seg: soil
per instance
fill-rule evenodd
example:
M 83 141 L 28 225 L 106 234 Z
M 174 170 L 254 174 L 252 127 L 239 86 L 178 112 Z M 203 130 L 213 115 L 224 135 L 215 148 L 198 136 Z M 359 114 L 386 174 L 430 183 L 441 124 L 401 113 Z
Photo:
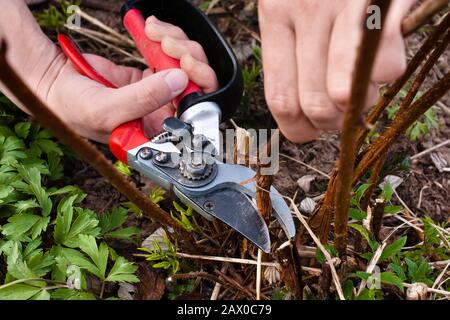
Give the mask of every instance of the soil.
M 411 210 L 420 216 L 428 215 L 439 222 L 450 221 L 450 172 L 440 172 L 429 154 L 412 162 L 410 170 L 389 172 L 403 177 L 404 181 L 397 189 L 398 194 Z M 234 47 L 243 64 L 251 66 L 255 61 L 251 54 L 253 44 L 258 44 L 257 36 L 258 32 L 257 21 L 256 1 L 232 1 L 227 3 L 226 9 L 218 5 L 212 10 L 210 16 Z M 65 165 L 65 184 L 77 185 L 89 194 L 85 201 L 85 206 L 100 213 L 126 201 L 112 186 L 93 169 L 77 159 L 67 159 Z M 324 193 L 328 179 L 314 171 L 291 160 L 280 157 L 280 172 L 275 177 L 275 185 L 282 194 L 291 197 L 295 196 L 296 204 L 306 197 L 314 198 Z M 325 173 L 330 173 L 339 154 L 339 133 L 325 133 L 318 140 L 304 144 L 295 144 L 284 140 L 281 147 L 282 153 L 299 160 Z M 440 143 L 450 138 L 450 95 L 447 94 L 436 106 L 439 128 L 413 142 L 404 136 L 390 149 L 390 157 L 397 155 L 409 157 Z M 271 117 L 264 100 L 262 76 L 256 84 L 249 104 L 234 119 L 239 126 L 246 127 L 253 125 L 266 128 L 275 128 L 275 123 Z M 110 0 L 111 12 L 92 9 L 93 5 L 87 6 L 86 11 L 113 28 L 123 32 L 117 12 L 122 0 Z M 78 42 L 85 52 L 94 53 L 107 57 L 118 63 L 131 64 L 125 58 L 112 50 L 77 35 Z M 450 54 L 447 50 L 426 81 L 424 88 L 428 88 L 434 82 L 447 72 L 450 60 Z M 409 58 L 417 50 L 427 35 L 427 27 L 420 30 L 406 40 Z M 146 237 L 156 228 L 150 221 L 144 218 L 130 217 L 129 224 L 140 227 L 142 239 Z M 297 180 L 306 175 L 311 175 L 315 177 L 308 192 L 299 187 Z M 241 279 L 243 286 L 252 282 L 242 276 L 246 274 L 239 266 L 233 266 L 228 272 Z M 140 176 L 133 176 L 134 182 L 146 192 L 154 186 Z M 439 149 L 435 154 L 447 161 L 447 167 L 450 167 L 450 146 Z M 162 280 L 141 266 L 141 272 L 160 287 Z M 158 293 L 151 295 L 145 289 L 138 288 L 138 296 L 144 298 L 161 298 L 162 294 Z M 128 258 L 135 247 L 122 245 L 119 251 L 128 252 Z M 202 291 L 205 296 L 211 293 L 211 285 L 206 283 Z M 98 146 L 113 159 L 105 146 Z M 242 254 L 248 257 L 252 255 L 251 250 Z M 395 196 L 393 202 L 400 205 L 399 200 Z M 227 298 L 234 298 L 231 294 Z

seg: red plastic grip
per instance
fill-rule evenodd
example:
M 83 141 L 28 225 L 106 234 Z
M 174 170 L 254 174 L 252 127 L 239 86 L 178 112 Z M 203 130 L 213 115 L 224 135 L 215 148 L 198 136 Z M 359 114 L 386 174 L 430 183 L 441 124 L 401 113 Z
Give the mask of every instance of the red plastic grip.
M 123 21 L 124 25 L 132 37 L 138 48 L 148 64 L 149 68 L 157 72 L 168 69 L 176 68 L 180 68 L 180 61 L 166 55 L 163 51 L 160 43 L 150 40 L 145 33 L 145 20 L 141 12 L 136 9 L 130 9 L 125 15 Z M 190 81 L 185 91 L 176 98 L 173 103 L 177 108 L 180 101 L 186 96 L 192 93 L 201 93 L 202 89 L 198 85 L 191 81 Z
M 116 88 L 116 86 L 104 78 L 88 63 L 79 50 L 69 37 L 63 34 L 59 34 L 57 38 L 59 44 L 64 53 L 72 63 L 74 66 L 81 74 L 110 88 Z
M 112 132 L 109 141 L 110 150 L 114 154 L 116 158 L 125 163 L 128 163 L 128 157 L 127 152 L 149 141 L 149 140 L 144 134 L 142 120 L 138 119 L 122 124 Z M 110 88 L 117 88 L 116 86 L 101 76 L 86 60 L 70 38 L 62 34 L 58 35 L 58 41 L 62 50 L 73 64 L 74 66 L 81 74 Z

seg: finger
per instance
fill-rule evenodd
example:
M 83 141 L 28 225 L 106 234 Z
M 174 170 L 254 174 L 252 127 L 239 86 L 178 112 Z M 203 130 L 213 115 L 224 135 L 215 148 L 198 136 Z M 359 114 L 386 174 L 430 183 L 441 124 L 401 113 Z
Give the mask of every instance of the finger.
M 259 7 L 260 26 L 262 39 L 263 62 L 265 78 L 264 82 L 266 99 L 269 107 L 282 133 L 290 140 L 296 142 L 303 142 L 314 139 L 320 133 L 309 121 L 303 113 L 300 107 L 298 91 L 296 51 L 295 44 L 296 39 L 292 27 L 285 21 L 278 21 L 274 18 L 273 11 L 272 5 Z
M 147 35 L 150 39 L 154 41 L 161 42 L 164 37 L 167 36 L 171 37 L 175 39 L 184 40 L 189 40 L 187 36 L 184 31 L 180 28 L 171 24 L 158 20 L 156 17 L 152 16 L 147 19 L 145 27 L 145 31 Z
M 188 77 L 182 70 L 176 69 L 170 69 L 150 76 L 142 79 L 142 80 L 119 89 L 106 89 L 101 92 L 102 96 L 98 100 L 103 102 L 101 106 L 95 110 L 95 114 L 100 118 L 96 121 L 103 121 L 105 126 L 111 130 L 119 125 L 131 120 L 141 118 L 164 106 L 181 93 L 186 88 L 188 81 Z
M 202 61 L 200 62 L 208 63 L 207 57 L 202 47 L 198 42 L 189 40 L 182 40 L 170 37 L 171 36 L 164 36 L 162 39 L 161 45 L 164 52 L 171 57 L 176 59 L 180 59 L 185 54 L 189 54 L 197 60 Z
M 366 1 L 361 1 L 350 1 L 344 9 L 340 12 L 335 21 L 331 36 L 328 59 L 327 85 L 329 95 L 334 103 L 342 110 L 345 110 L 350 98 L 352 81 L 352 76 L 356 58 L 357 50 L 361 40 L 364 13 L 366 9 Z
M 153 137 L 162 132 L 162 125 L 165 119 L 169 118 L 174 116 L 175 110 L 171 104 L 169 104 L 159 109 L 148 115 L 143 118 L 144 128 L 145 133 L 147 137 Z
M 83 55 L 91 66 L 92 65 L 99 75 L 100 75 L 118 87 L 122 87 L 135 82 L 141 80 L 143 76 L 142 71 L 136 68 L 129 67 L 116 65 L 116 64 L 109 60 L 99 56 L 90 54 L 85 54 Z
M 213 69 L 207 64 L 201 61 L 196 60 L 190 54 L 186 54 L 181 57 L 180 64 L 183 71 L 185 71 L 189 78 L 191 80 L 202 88 L 205 93 L 209 93 L 213 92 L 217 90 L 219 86 L 218 82 L 217 77 Z
M 386 83 L 394 81 L 402 75 L 406 69 L 406 55 L 405 44 L 401 28 L 403 19 L 416 0 L 403 0 L 401 1 L 394 1 L 386 19 L 386 23 L 383 26 L 383 33 L 376 59 L 372 76 L 372 81 L 379 83 Z
M 324 130 L 332 130 L 341 128 L 343 121 L 343 112 L 334 103 L 328 95 L 326 84 L 327 64 L 327 60 L 329 44 L 329 38 L 331 33 L 334 16 L 334 11 L 324 9 L 319 13 L 322 15 L 320 19 L 299 19 L 296 25 L 297 51 L 299 92 L 300 104 L 304 113 L 316 128 Z M 311 29 L 316 30 L 312 34 Z M 302 14 L 308 14 L 307 11 Z

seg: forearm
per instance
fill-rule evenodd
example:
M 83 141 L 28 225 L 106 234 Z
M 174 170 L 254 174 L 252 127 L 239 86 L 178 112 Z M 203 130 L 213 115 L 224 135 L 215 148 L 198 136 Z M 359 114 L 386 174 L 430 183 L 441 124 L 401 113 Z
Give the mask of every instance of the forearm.
M 23 0 L 0 0 L 0 33 L 0 37 L 7 43 L 7 60 L 25 82 L 44 102 L 54 80 L 65 62 L 65 58 L 61 55 L 60 51 L 43 33 Z M 10 99 L 15 100 L 11 93 L 0 83 L 0 91 L 7 95 Z

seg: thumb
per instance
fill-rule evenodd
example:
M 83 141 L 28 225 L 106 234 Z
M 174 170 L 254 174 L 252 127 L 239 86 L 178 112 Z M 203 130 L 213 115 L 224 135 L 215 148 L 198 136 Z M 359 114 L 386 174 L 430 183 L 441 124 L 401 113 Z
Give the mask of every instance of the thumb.
M 104 101 L 114 118 L 116 126 L 132 120 L 141 118 L 149 114 L 167 104 L 184 91 L 188 83 L 188 77 L 181 69 L 170 69 L 152 75 L 132 84 L 116 89 L 110 90 Z

